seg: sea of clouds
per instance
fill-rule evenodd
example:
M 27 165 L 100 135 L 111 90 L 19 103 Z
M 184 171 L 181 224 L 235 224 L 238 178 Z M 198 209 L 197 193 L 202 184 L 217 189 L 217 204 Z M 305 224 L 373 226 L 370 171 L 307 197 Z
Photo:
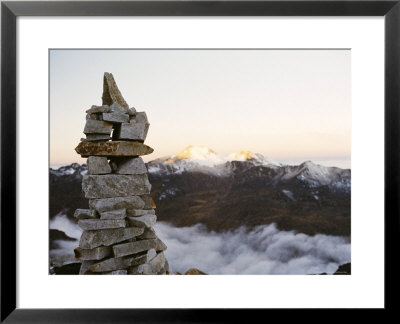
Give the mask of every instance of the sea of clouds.
M 76 224 L 69 220 L 65 214 L 59 213 L 50 221 L 49 229 L 56 229 L 62 231 L 71 238 L 75 238 L 77 241 L 71 241 L 59 240 L 53 241 L 58 248 L 50 250 L 50 257 L 57 256 L 70 256 L 72 259 L 74 255 L 74 250 L 79 244 L 79 240 L 82 233 L 82 229 Z
M 311 236 L 291 231 L 279 231 L 275 224 L 259 226 L 249 232 L 243 227 L 236 230 L 223 233 L 209 232 L 201 225 L 180 228 L 174 227 L 166 223 L 159 222 L 155 228 L 158 235 L 169 247 L 165 253 L 170 265 L 171 271 L 184 272 L 190 268 L 197 268 L 209 274 L 316 274 L 324 272 L 331 274 L 336 271 L 339 265 L 350 261 L 350 243 L 348 239 L 342 237 L 322 235 Z
M 185 272 L 191 268 L 196 268 L 209 274 L 241 274 L 245 275 L 254 274 L 317 274 L 325 272 L 330 274 L 336 271 L 339 265 L 350 262 L 351 251 L 349 238 L 319 234 L 312 236 L 292 231 L 279 231 L 275 225 L 261 225 L 248 232 L 245 227 L 222 233 L 211 232 L 201 225 L 186 227 L 176 227 L 164 222 L 158 222 L 155 227 L 156 233 L 166 244 L 168 248 L 165 252 L 172 272 Z M 69 236 L 79 239 L 81 231 L 79 227 L 73 223 L 64 215 L 59 214 L 50 223 L 50 227 L 64 231 Z M 77 246 L 78 242 L 65 242 L 59 241 L 59 249 L 51 252 L 55 254 L 71 254 L 73 247 Z

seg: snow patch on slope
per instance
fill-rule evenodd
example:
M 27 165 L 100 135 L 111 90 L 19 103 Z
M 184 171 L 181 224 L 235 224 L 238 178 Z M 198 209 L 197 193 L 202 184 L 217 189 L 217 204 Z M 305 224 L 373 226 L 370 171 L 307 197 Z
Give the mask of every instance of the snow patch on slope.
M 293 201 L 295 201 L 295 199 L 293 193 L 291 191 L 283 189 L 282 191 L 287 197 Z

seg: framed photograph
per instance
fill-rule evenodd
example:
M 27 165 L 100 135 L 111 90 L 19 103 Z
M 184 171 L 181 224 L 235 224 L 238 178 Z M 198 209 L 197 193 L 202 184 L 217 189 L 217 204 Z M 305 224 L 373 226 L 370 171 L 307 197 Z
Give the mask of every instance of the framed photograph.
M 238 313 L 248 316 L 274 309 L 393 309 L 394 301 L 390 296 L 398 283 L 394 263 L 398 234 L 399 106 L 400 4 L 396 1 L 162 1 L 27 2 L 4 1 L 1 7 L 1 88 L 1 155 L 2 159 L 1 238 L 1 320 L 9 323 L 30 322 L 165 322 L 234 321 Z

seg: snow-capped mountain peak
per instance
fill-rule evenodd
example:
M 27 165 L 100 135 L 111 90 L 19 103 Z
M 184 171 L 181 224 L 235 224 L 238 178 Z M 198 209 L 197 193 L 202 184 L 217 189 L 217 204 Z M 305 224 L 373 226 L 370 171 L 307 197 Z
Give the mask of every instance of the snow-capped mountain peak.
M 250 151 L 241 151 L 237 153 L 232 153 L 228 156 L 228 160 L 231 161 L 250 161 L 260 165 L 270 165 L 281 166 L 281 164 L 275 161 L 269 159 L 259 153 L 253 153 Z
M 288 165 L 284 165 L 268 159 L 261 154 L 248 151 L 242 151 L 224 156 L 205 146 L 191 146 L 187 147 L 183 150 L 173 155 L 151 161 L 147 164 L 149 173 L 161 175 L 166 174 L 180 174 L 184 172 L 197 172 L 221 176 L 230 176 L 235 173 L 254 168 L 255 172 L 268 169 L 274 171 L 268 171 L 271 177 L 275 183 L 291 181 L 292 179 L 296 179 L 308 187 L 328 186 L 334 189 L 349 191 L 351 184 L 351 171 L 333 167 L 327 167 L 307 161 L 295 166 Z M 243 166 L 239 167 L 240 162 L 247 162 L 240 164 Z
M 326 185 L 332 182 L 332 181 L 335 177 L 337 173 L 337 169 L 335 168 L 327 167 L 316 164 L 310 161 L 307 161 L 299 165 L 300 169 L 299 176 L 303 178 L 307 179 L 311 182 L 313 181 L 317 181 L 321 184 Z
M 246 161 L 254 158 L 256 156 L 250 151 L 241 151 L 237 153 L 232 153 L 228 156 L 233 160 L 240 161 Z
M 194 146 L 190 145 L 183 150 L 172 156 L 165 162 L 175 162 L 178 160 L 187 160 L 199 164 L 199 165 L 212 166 L 226 162 L 226 161 L 223 157 L 219 155 L 213 150 L 207 147 L 203 146 Z
M 86 175 L 87 173 L 87 165 L 85 164 L 81 165 L 77 163 L 71 163 L 73 164 L 63 166 L 50 168 L 50 173 L 57 176 L 69 176 L 75 174 L 78 176 L 81 175 Z
M 349 191 L 351 184 L 351 174 L 350 170 L 344 170 L 339 168 L 333 167 L 328 167 L 317 164 L 311 161 L 306 161 L 297 166 L 287 166 L 283 179 L 290 180 L 288 179 L 296 178 L 301 181 L 308 184 L 311 187 L 316 187 L 325 185 L 329 185 L 333 188 Z
M 196 146 L 190 145 L 181 151 L 173 155 L 154 160 L 148 163 L 148 169 L 150 173 L 181 173 L 185 171 L 192 171 L 215 174 L 216 175 L 225 176 L 230 175 L 234 167 L 231 163 L 235 161 L 244 162 L 249 162 L 255 166 L 279 167 L 283 165 L 272 160 L 268 159 L 261 154 L 248 151 L 241 151 L 237 153 L 232 153 L 228 155 L 222 155 L 217 153 L 212 149 L 205 146 Z
M 226 160 L 224 157 L 218 154 L 213 150 L 204 146 L 196 146 L 190 145 L 183 150 L 173 155 L 154 160 L 148 163 L 148 171 L 151 173 L 173 173 L 178 174 L 187 171 L 195 171 L 220 175 L 227 173 L 220 166 L 225 164 Z

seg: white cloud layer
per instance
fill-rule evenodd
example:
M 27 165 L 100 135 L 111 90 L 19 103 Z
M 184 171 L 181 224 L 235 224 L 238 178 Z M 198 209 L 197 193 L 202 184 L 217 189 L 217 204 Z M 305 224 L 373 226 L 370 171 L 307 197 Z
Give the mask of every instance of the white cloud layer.
M 158 236 L 165 242 L 168 247 L 166 255 L 170 265 L 171 271 L 183 273 L 190 268 L 197 268 L 209 274 L 314 274 L 325 272 L 330 274 L 336 271 L 339 265 L 350 261 L 350 241 L 343 237 L 320 235 L 311 236 L 291 231 L 279 231 L 274 224 L 258 226 L 253 231 L 248 231 L 243 227 L 234 231 L 222 233 L 209 232 L 201 225 L 179 228 L 174 227 L 166 223 L 158 222 L 155 227 Z
M 66 215 L 61 213 L 59 213 L 51 220 L 49 225 L 50 229 L 57 229 L 64 232 L 67 235 L 72 238 L 79 240 L 82 233 L 82 229 L 76 224 L 70 221 Z
M 250 231 L 243 227 L 236 230 L 222 233 L 208 232 L 205 227 L 199 224 L 189 227 L 175 227 L 165 222 L 158 222 L 155 227 L 156 233 L 166 244 L 168 248 L 165 252 L 172 272 L 185 272 L 191 268 L 196 268 L 209 274 L 225 274 L 229 275 L 242 274 L 246 275 L 253 274 L 318 274 L 324 272 L 330 274 L 336 271 L 339 265 L 350 262 L 351 254 L 350 242 L 347 238 L 320 234 L 312 236 L 291 231 L 279 231 L 274 224 L 268 225 L 261 225 Z M 79 239 L 82 230 L 64 215 L 59 215 L 50 222 L 50 228 L 62 230 L 69 236 Z M 78 245 L 78 241 L 74 242 L 57 241 L 60 249 L 52 250 L 52 255 L 73 255 L 73 249 Z

